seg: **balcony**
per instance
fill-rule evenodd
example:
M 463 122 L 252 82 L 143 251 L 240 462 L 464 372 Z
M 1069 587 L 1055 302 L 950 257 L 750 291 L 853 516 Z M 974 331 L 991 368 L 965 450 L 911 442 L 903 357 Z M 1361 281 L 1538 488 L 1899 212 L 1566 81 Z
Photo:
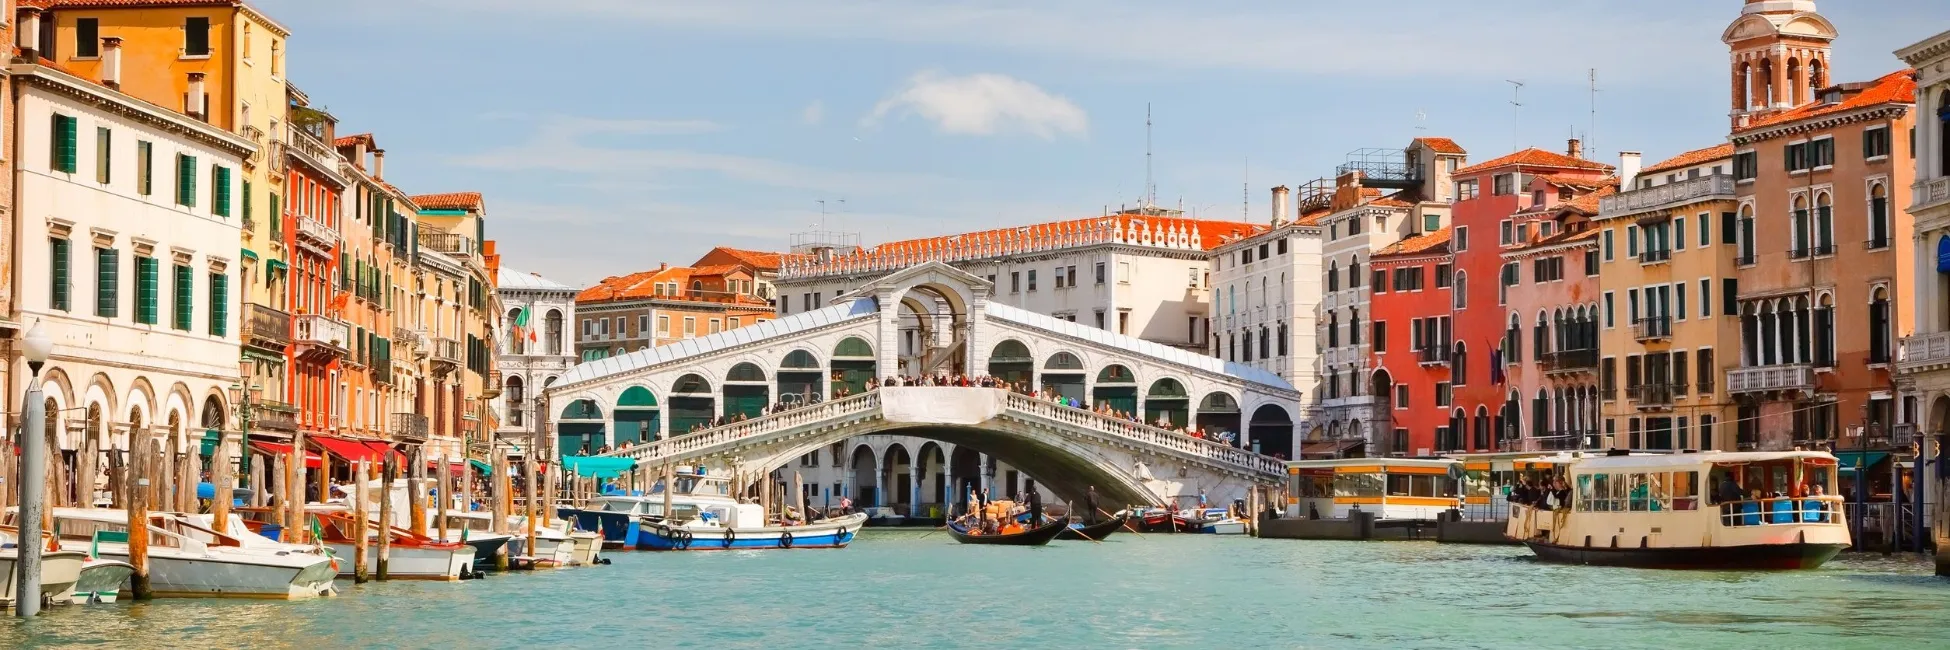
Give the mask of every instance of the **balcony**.
M 1437 345 L 1426 347 L 1416 350 L 1417 362 L 1424 366 L 1447 365 L 1451 359 L 1451 351 L 1449 345 Z
M 1922 210 L 1935 207 L 1946 202 L 1950 202 L 1950 176 L 1944 176 L 1932 179 L 1918 180 L 1913 184 L 1913 197 L 1911 205 L 1908 210 L 1913 214 L 1919 214 Z
M 1655 210 L 1666 209 L 1708 200 L 1733 200 L 1735 196 L 1735 182 L 1733 176 L 1726 174 L 1714 174 L 1658 186 L 1627 191 L 1600 199 L 1600 217 L 1605 218 Z
M 1639 253 L 1639 262 L 1642 264 L 1664 263 L 1669 261 L 1671 257 L 1671 251 L 1668 249 L 1659 249 L 1655 250 L 1646 250 Z
M 433 370 L 436 375 L 443 375 L 460 367 L 462 357 L 461 342 L 454 339 L 437 337 L 430 339 L 430 357 L 433 363 Z
M 296 217 L 297 227 L 297 240 L 300 247 L 315 254 L 329 258 L 336 258 L 336 249 L 340 241 L 340 236 L 338 232 L 317 219 L 303 215 Z
M 1545 353 L 1543 360 L 1547 367 L 1546 373 L 1565 373 L 1594 371 L 1598 364 L 1598 351 L 1594 349 L 1578 349 L 1576 350 L 1562 350 Z
M 291 138 L 285 152 L 300 162 L 324 174 L 335 178 L 339 176 L 337 163 L 338 159 L 336 152 L 310 133 L 295 126 L 286 130 Z
M 1641 342 L 1670 339 L 1672 334 L 1672 322 L 1669 316 L 1657 316 L 1637 319 L 1633 324 L 1634 339 Z
M 1901 338 L 1898 368 L 1903 372 L 1913 372 L 1932 369 L 1950 368 L 1950 332 L 1925 333 Z
M 478 249 L 472 238 L 458 234 L 421 231 L 418 236 L 420 248 L 436 252 L 449 254 L 468 255 L 475 254 Z
M 244 325 L 247 345 L 270 352 L 281 354 L 292 339 L 292 317 L 284 311 L 256 303 L 246 303 Z
M 261 431 L 294 432 L 298 429 L 296 417 L 299 412 L 295 405 L 273 400 L 262 400 L 253 403 L 251 429 Z
M 391 413 L 389 421 L 392 438 L 397 442 L 412 443 L 423 443 L 428 440 L 430 431 L 429 417 L 409 412 Z
M 298 347 L 298 356 L 314 362 L 323 363 L 335 358 L 346 358 L 349 354 L 347 344 L 350 339 L 350 328 L 345 322 L 322 315 L 304 314 L 293 318 L 293 339 Z
M 1735 266 L 1750 266 L 1757 264 L 1757 257 L 1753 252 L 1749 251 L 1734 258 Z
M 1728 393 L 1735 394 L 1762 393 L 1788 391 L 1812 392 L 1815 387 L 1815 374 L 1813 365 L 1803 364 L 1791 364 L 1740 368 L 1728 371 Z
M 1419 161 L 1409 157 L 1406 151 L 1400 149 L 1364 148 L 1349 153 L 1346 162 L 1336 167 L 1336 176 L 1357 173 L 1361 175 L 1361 185 L 1368 187 L 1391 189 L 1408 189 L 1421 187 L 1424 177 L 1424 171 Z
M 1674 384 L 1654 383 L 1629 387 L 1628 394 L 1638 408 L 1649 409 L 1670 408 L 1677 388 Z

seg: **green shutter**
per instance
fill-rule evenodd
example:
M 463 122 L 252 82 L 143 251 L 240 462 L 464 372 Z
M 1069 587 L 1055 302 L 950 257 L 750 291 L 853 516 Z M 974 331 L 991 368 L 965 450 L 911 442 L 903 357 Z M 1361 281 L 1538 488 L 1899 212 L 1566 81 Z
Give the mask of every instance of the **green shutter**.
M 135 318 L 138 323 L 156 325 L 158 310 L 157 303 L 159 264 L 154 257 L 136 257 L 137 282 Z
M 50 240 L 51 256 L 50 283 L 50 305 L 54 310 L 71 311 L 71 290 L 70 268 L 71 242 L 66 239 L 55 238 Z
M 175 329 L 185 331 L 192 330 L 194 294 L 193 277 L 193 271 L 191 266 L 179 264 L 174 266 L 174 304 L 173 323 Z
M 348 286 L 349 279 L 348 276 L 349 273 L 348 268 L 350 264 L 349 254 L 341 251 L 340 258 L 338 281 L 338 288 L 342 290 Z
M 153 145 L 146 141 L 137 141 L 137 188 L 140 195 L 148 196 L 153 192 L 152 181 Z
M 271 225 L 270 230 L 272 239 L 282 239 L 282 229 L 283 221 L 282 217 L 283 209 L 283 200 L 281 196 L 275 193 L 269 194 L 271 212 L 269 216 Z
M 54 171 L 66 173 L 76 172 L 78 146 L 77 141 L 78 118 L 57 114 L 52 116 L 51 125 L 52 129 L 50 166 Z
M 177 159 L 177 203 L 182 206 L 194 208 L 196 204 L 196 188 L 197 176 L 196 157 L 178 154 Z
M 116 317 L 119 312 L 118 298 L 119 278 L 119 250 L 96 247 L 97 267 L 96 287 L 97 291 L 96 316 L 108 318 Z
M 243 220 L 247 222 L 251 221 L 253 216 L 252 189 L 251 182 L 247 179 L 242 181 L 242 191 L 243 189 L 242 202 Z
M 212 209 L 214 214 L 225 217 L 230 217 L 231 195 L 230 172 L 228 168 L 213 164 L 212 170 L 213 180 L 212 193 Z
M 228 311 L 228 279 L 227 275 L 212 272 L 209 276 L 210 288 L 210 323 L 209 330 L 212 336 L 224 337 L 228 335 L 227 321 Z

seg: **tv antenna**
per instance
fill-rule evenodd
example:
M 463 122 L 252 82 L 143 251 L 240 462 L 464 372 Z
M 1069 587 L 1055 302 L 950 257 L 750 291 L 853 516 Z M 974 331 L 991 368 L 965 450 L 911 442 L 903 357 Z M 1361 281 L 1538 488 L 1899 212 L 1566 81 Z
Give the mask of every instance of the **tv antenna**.
M 1245 166 L 1244 175 L 1242 179 L 1242 222 L 1250 220 L 1250 159 L 1248 156 L 1245 161 Z
M 1597 109 L 1596 96 L 1599 91 L 1596 85 L 1595 74 L 1595 68 L 1589 68 L 1588 77 L 1590 100 L 1590 123 L 1589 130 L 1585 133 L 1584 149 L 1592 155 L 1596 155 L 1597 151 L 1595 147 L 1595 136 L 1597 117 Z
M 1419 132 L 1426 132 L 1427 130 L 1426 121 L 1428 116 L 1425 110 L 1419 109 L 1415 112 L 1415 116 L 1417 123 L 1414 128 Z
M 1153 179 L 1152 156 L 1152 118 L 1151 103 L 1147 101 L 1146 124 L 1146 175 L 1145 184 L 1144 207 L 1148 208 L 1155 204 L 1155 185 Z
M 1520 92 L 1525 83 L 1518 80 L 1505 80 L 1513 86 L 1513 94 L 1510 103 L 1513 107 L 1513 150 L 1521 146 L 1521 137 L 1520 133 L 1521 125 L 1521 109 L 1523 105 L 1520 100 Z

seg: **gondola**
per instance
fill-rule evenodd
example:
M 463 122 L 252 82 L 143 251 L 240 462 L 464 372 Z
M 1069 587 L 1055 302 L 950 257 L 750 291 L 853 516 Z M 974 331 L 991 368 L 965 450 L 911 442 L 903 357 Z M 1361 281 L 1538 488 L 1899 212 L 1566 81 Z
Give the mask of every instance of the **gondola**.
M 1060 531 L 1056 539 L 1076 541 L 1101 541 L 1110 535 L 1123 529 L 1128 519 L 1128 514 L 1120 514 L 1115 518 L 1094 524 L 1073 524 Z
M 946 528 L 947 532 L 957 541 L 964 544 L 993 545 L 1036 546 L 1046 545 L 1060 534 L 1068 529 L 1067 520 L 1051 518 L 1042 525 L 1019 533 L 990 535 L 971 535 L 959 523 L 950 522 Z

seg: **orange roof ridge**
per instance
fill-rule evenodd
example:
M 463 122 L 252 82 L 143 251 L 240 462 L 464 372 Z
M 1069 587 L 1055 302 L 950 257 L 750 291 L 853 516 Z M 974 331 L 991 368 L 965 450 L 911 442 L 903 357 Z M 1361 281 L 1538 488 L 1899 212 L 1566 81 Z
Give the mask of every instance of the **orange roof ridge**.
M 1731 157 L 1735 151 L 1732 143 L 1723 143 L 1707 147 L 1681 153 L 1652 165 L 1646 167 L 1641 170 L 1640 174 L 1651 174 L 1690 167 L 1714 160 Z
M 484 207 L 482 193 L 473 191 L 412 195 L 411 199 L 419 208 L 433 210 L 444 209 L 480 210 Z
M 1497 158 L 1460 169 L 1452 173 L 1453 177 L 1503 167 L 1516 165 L 1562 169 L 1608 171 L 1614 168 L 1610 165 L 1537 148 L 1531 147 Z
M 1371 257 L 1416 255 L 1437 252 L 1446 252 L 1446 247 L 1451 239 L 1453 229 L 1449 226 L 1445 226 L 1435 231 L 1413 235 L 1397 241 L 1374 253 Z M 1441 246 L 1444 250 L 1436 251 Z
M 1832 114 L 1887 103 L 1915 103 L 1916 82 L 1910 68 L 1904 68 L 1870 81 L 1858 92 L 1840 102 L 1829 104 L 1816 99 L 1787 110 L 1762 117 L 1734 131 L 1740 133 L 1817 116 Z
M 1444 137 L 1420 137 L 1413 140 L 1431 151 L 1444 154 L 1464 154 L 1468 152 L 1452 139 Z

